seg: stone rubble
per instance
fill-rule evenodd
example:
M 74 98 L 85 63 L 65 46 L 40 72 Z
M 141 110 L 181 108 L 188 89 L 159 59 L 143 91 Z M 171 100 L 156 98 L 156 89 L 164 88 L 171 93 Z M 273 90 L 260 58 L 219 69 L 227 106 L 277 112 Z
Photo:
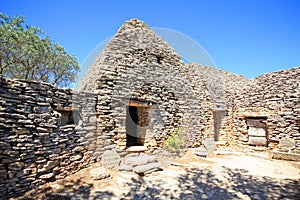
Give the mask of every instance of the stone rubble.
M 154 155 L 141 154 L 137 156 L 133 156 L 129 154 L 128 157 L 125 157 L 118 168 L 121 172 L 122 171 L 134 172 L 138 174 L 143 175 L 150 173 L 154 171 L 161 170 L 162 164 L 158 161 L 158 157 Z

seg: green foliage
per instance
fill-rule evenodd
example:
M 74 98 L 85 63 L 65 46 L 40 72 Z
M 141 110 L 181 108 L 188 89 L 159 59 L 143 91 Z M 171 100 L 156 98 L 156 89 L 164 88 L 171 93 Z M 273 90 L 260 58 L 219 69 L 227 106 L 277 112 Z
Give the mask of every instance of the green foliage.
M 57 44 L 48 37 L 44 35 L 43 31 L 40 28 L 31 26 L 25 25 L 23 16 L 17 16 L 12 18 L 0 12 L 0 74 L 12 78 L 32 80 L 47 82 L 62 87 L 69 86 L 76 78 L 79 70 L 79 66 L 75 57 L 67 53 L 64 48 Z
M 172 131 L 171 130 L 171 134 L 168 139 L 167 139 L 165 143 L 168 150 L 174 152 L 176 152 L 181 149 L 184 145 L 184 137 L 186 132 L 185 128 L 177 128 Z

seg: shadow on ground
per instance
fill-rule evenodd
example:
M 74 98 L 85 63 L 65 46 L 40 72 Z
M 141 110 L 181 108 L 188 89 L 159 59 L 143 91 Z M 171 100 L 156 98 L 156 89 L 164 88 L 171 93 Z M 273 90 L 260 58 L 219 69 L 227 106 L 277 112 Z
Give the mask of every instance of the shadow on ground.
M 299 199 L 300 195 L 300 181 L 289 179 L 274 179 L 269 177 L 253 176 L 248 171 L 239 169 L 231 169 L 223 167 L 216 171 L 212 169 L 197 169 L 193 168 L 187 169 L 185 174 L 173 179 L 168 179 L 158 176 L 143 177 L 127 182 L 127 186 L 129 187 L 129 191 L 124 189 L 123 197 L 120 199 L 227 199 Z M 101 192 L 93 190 L 94 185 L 85 183 L 77 180 L 64 183 L 62 188 L 54 190 L 50 188 L 37 189 L 24 199 L 32 200 L 41 199 L 52 200 L 56 199 L 65 200 L 72 200 L 87 199 L 92 200 L 101 199 L 118 199 L 112 192 Z
M 33 200 L 41 199 L 46 200 L 87 200 L 106 199 L 110 199 L 115 196 L 114 195 L 113 193 L 107 192 L 96 192 L 92 193 L 93 184 L 88 184 L 79 180 L 71 180 L 73 181 L 68 181 L 63 183 L 63 188 L 57 189 L 54 190 L 52 187 L 49 187 L 39 188 L 28 194 L 26 198 L 22 198 L 20 199 Z
M 150 183 L 142 179 L 133 181 L 130 185 L 131 189 L 129 193 L 127 193 L 123 199 L 300 199 L 300 181 L 289 179 L 280 180 L 267 177 L 259 177 L 247 174 L 249 171 L 237 169 L 231 169 L 223 167 L 221 172 L 224 176 L 221 177 L 214 174 L 212 170 L 206 169 L 201 170 L 197 169 L 187 169 L 187 174 L 179 177 L 176 188 L 181 188 L 179 189 L 174 189 L 171 187 L 166 188 L 164 184 L 160 183 Z M 147 185 L 146 190 L 140 190 L 142 185 Z

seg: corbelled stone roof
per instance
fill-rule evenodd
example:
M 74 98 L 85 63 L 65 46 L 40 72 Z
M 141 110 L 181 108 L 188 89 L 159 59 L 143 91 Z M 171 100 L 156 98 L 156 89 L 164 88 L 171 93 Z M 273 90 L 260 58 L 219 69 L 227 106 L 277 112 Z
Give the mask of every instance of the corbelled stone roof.
M 226 106 L 228 98 L 232 96 L 238 88 L 247 83 L 248 79 L 242 76 L 226 72 L 216 68 L 205 66 L 195 63 L 184 64 L 180 57 L 173 48 L 151 29 L 147 24 L 140 20 L 136 19 L 130 19 L 121 26 L 115 35 L 96 59 L 81 81 L 78 87 L 79 90 L 96 91 L 98 86 L 97 81 L 105 79 L 115 81 L 121 76 L 126 76 L 126 70 L 137 67 L 146 68 L 145 66 L 153 65 L 171 69 L 179 72 L 193 83 L 198 85 L 198 90 L 205 92 L 206 89 L 215 105 L 215 109 L 224 109 Z
M 118 66 L 122 66 L 133 67 L 147 65 L 161 65 L 173 67 L 178 67 L 184 64 L 180 57 L 168 43 L 166 42 L 159 36 L 147 25 L 143 22 L 137 19 L 130 19 L 123 24 L 116 34 L 110 41 L 105 48 L 96 59 L 81 81 L 78 87 L 79 90 L 96 90 L 96 80 L 100 78 L 106 73 L 107 74 L 111 71 L 110 75 L 114 76 Z

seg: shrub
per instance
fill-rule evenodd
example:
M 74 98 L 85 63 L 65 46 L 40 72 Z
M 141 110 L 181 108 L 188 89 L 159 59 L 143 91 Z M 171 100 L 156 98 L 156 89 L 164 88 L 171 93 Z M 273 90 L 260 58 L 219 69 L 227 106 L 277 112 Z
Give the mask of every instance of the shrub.
M 165 143 L 168 150 L 174 152 L 179 151 L 184 145 L 184 136 L 186 131 L 185 128 L 177 128 L 172 131 L 169 137 L 166 141 Z

